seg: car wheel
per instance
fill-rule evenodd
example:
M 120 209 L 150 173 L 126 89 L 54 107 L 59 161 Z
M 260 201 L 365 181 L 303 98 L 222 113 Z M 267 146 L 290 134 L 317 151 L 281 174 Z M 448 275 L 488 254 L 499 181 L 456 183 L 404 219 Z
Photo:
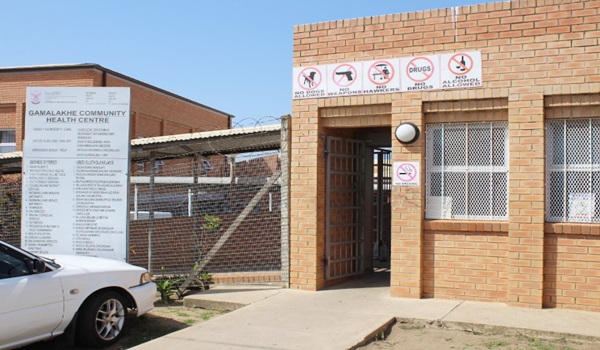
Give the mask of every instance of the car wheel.
M 117 292 L 111 291 L 105 291 L 94 295 L 84 304 L 80 310 L 77 321 L 77 335 L 80 342 L 87 346 L 98 347 L 105 347 L 118 341 L 127 322 L 127 310 L 123 296 Z

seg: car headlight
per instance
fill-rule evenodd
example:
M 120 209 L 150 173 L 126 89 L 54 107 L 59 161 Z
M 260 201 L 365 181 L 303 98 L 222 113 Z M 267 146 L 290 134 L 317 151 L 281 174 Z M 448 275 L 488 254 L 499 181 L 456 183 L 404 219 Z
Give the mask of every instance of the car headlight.
M 143 285 L 152 282 L 152 278 L 150 273 L 148 272 L 146 272 L 142 274 L 140 278 L 140 285 Z

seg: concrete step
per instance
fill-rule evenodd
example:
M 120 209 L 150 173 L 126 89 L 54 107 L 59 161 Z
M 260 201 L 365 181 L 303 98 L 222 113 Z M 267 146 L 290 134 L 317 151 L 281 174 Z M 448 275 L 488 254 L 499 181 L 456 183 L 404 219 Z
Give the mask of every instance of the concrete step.
M 184 306 L 201 308 L 213 310 L 226 311 L 232 311 L 270 297 L 279 293 L 283 290 L 283 285 L 278 283 L 268 284 L 246 284 L 224 285 L 213 285 L 209 290 L 186 296 L 183 300 Z

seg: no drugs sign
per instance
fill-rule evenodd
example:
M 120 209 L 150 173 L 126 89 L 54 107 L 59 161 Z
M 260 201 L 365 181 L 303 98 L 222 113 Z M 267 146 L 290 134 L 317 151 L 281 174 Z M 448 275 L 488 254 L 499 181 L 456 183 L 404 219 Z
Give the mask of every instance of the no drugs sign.
M 439 55 L 429 56 L 409 57 L 401 59 L 401 69 L 404 74 L 402 76 L 402 91 L 413 91 L 432 90 L 440 88 L 440 80 Z

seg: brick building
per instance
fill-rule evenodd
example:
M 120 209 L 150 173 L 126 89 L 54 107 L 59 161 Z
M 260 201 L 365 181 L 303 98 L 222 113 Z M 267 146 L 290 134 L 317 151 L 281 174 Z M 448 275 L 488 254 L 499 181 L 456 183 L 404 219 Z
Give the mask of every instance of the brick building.
M 25 67 L 0 67 L 0 152 L 21 151 L 24 127 L 26 87 L 31 86 L 113 87 L 131 87 L 131 118 L 130 139 L 225 129 L 230 128 L 233 116 L 224 112 L 212 108 L 110 70 L 96 64 L 75 64 L 69 65 L 35 66 Z
M 600 0 L 520 0 L 303 25 L 294 27 L 294 89 L 290 167 L 290 287 L 314 291 L 372 270 L 374 258 L 385 258 L 383 246 L 390 244 L 391 296 L 415 298 L 443 298 L 499 302 L 531 308 L 570 308 L 600 312 L 600 85 Z M 418 128 L 417 141 L 402 143 L 394 137 L 397 126 Z M 392 152 L 386 167 L 375 160 L 375 152 Z M 390 227 L 390 242 L 376 230 L 377 222 Z M 388 202 L 380 202 L 382 189 L 391 191 Z M 379 174 L 368 169 L 376 164 L 387 172 Z M 389 223 L 378 218 L 386 211 L 392 216 Z M 371 204 L 379 200 L 378 210 Z

